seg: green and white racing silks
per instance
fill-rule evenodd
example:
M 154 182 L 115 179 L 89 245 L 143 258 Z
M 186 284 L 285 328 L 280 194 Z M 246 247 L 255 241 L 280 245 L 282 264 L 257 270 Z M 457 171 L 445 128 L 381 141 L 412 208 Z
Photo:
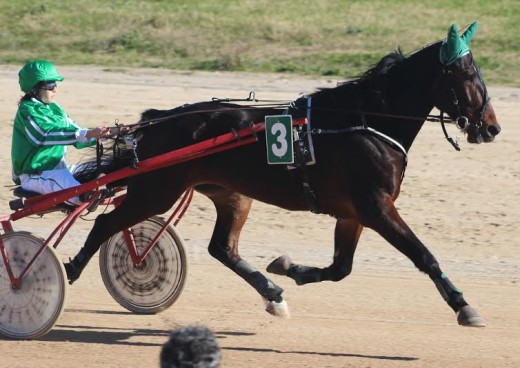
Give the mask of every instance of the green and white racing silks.
M 96 143 L 95 139 L 89 139 L 85 137 L 86 129 L 80 128 L 65 112 L 57 103 L 45 104 L 33 98 L 21 103 L 15 116 L 11 151 L 13 175 L 13 181 L 19 185 L 19 174 L 31 174 L 54 169 L 64 158 L 67 145 L 72 145 L 78 148 L 90 147 Z

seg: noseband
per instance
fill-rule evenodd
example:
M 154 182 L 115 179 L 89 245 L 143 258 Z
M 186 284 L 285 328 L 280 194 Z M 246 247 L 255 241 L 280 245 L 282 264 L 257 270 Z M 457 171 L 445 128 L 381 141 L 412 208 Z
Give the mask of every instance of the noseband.
M 454 120 L 456 127 L 462 132 L 466 133 L 470 129 L 476 132 L 481 128 L 484 115 L 490 100 L 488 96 L 487 89 L 479 69 L 474 64 L 472 59 L 471 65 L 463 69 L 473 67 L 483 88 L 483 103 L 479 110 L 479 119 L 475 122 L 471 122 L 467 116 L 463 115 L 461 105 L 453 84 L 453 71 L 445 67 L 442 68 L 441 73 L 443 78 L 448 80 L 453 98 L 453 103 L 457 109 L 458 115 Z M 441 125 L 446 138 L 453 146 L 456 150 L 460 150 L 458 143 L 448 136 L 445 126 L 444 117 L 444 111 L 440 110 L 440 119 Z

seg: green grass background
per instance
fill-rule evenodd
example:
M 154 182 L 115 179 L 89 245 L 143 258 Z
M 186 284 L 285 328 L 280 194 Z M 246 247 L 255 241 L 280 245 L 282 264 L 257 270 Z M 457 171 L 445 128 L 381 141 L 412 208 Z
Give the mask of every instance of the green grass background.
M 285 0 L 147 0 L 0 0 L 0 64 L 22 65 L 28 59 L 47 58 L 59 65 L 95 65 L 113 68 L 124 67 L 147 67 L 186 70 L 269 72 L 295 73 L 314 76 L 325 75 L 348 77 L 355 76 L 399 46 L 407 53 L 445 37 L 450 24 L 457 23 L 461 29 L 477 19 L 479 28 L 472 42 L 472 50 L 488 84 L 496 84 L 520 87 L 520 0 Z

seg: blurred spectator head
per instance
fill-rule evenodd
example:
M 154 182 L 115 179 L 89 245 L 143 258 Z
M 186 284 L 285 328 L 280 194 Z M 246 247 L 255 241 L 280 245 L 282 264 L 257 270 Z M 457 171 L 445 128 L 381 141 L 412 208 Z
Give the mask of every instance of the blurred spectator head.
M 206 327 L 198 326 L 189 326 L 177 329 L 171 332 L 169 340 L 163 346 L 160 355 L 160 368 L 216 368 L 220 367 L 221 355 L 220 348 L 212 331 Z

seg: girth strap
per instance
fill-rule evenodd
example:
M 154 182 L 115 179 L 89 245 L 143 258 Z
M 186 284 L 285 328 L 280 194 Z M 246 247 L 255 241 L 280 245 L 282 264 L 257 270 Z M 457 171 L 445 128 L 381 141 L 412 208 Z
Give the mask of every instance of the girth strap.
M 303 140 L 301 139 L 294 142 L 294 150 L 295 160 L 293 168 L 295 168 L 299 174 L 305 198 L 307 202 L 310 211 L 317 214 L 319 213 L 318 203 L 316 195 L 312 189 L 310 183 L 310 178 L 308 173 L 307 164 L 307 148 Z

